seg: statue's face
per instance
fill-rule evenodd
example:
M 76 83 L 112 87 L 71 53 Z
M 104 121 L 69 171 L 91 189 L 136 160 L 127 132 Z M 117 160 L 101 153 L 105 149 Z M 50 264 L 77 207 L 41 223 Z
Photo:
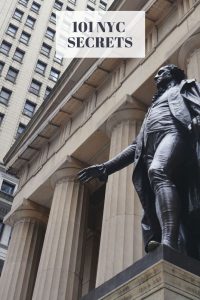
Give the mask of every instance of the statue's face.
M 160 68 L 154 78 L 156 84 L 158 88 L 161 87 L 165 87 L 167 83 L 169 83 L 173 78 L 170 71 L 167 66 L 163 66 L 165 67 Z

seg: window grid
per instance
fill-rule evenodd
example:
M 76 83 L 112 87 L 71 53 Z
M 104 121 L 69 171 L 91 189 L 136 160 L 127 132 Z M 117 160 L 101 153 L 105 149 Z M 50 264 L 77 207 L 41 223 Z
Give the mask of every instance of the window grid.
M 21 21 L 23 16 L 24 12 L 23 12 L 18 9 L 16 9 L 13 15 L 13 18 L 19 21 Z
M 31 6 L 31 10 L 37 13 L 39 12 L 41 6 L 39 6 L 41 5 L 35 2 L 33 2 Z
M 58 10 L 62 10 L 63 3 L 59 1 L 56 0 L 54 4 L 54 8 Z
M 3 180 L 1 188 L 1 191 L 7 194 L 12 195 L 13 195 L 15 188 L 16 185 L 11 183 L 12 182 L 9 182 L 5 180 Z
M 33 79 L 30 86 L 29 91 L 34 94 L 37 95 L 39 95 L 42 84 L 43 83 L 38 82 L 38 81 Z
M 7 105 L 12 93 L 11 91 L 3 87 L 2 88 L 0 94 L 0 103 L 2 103 L 6 105 Z
M 22 123 L 20 123 L 16 134 L 16 139 L 23 133 L 26 127 L 26 125 Z
M 8 80 L 14 83 L 15 83 L 17 76 L 19 71 L 11 67 L 10 67 L 7 73 L 6 78 Z
M 0 47 L 0 52 L 6 55 L 8 55 L 10 51 L 11 47 L 11 44 L 5 41 L 3 41 Z
M 36 106 L 36 104 L 28 100 L 27 99 L 24 107 L 23 114 L 24 114 L 29 117 L 31 118 L 33 116 L 35 112 Z
M 58 80 L 60 73 L 61 72 L 53 68 L 51 68 L 49 79 L 53 80 L 55 82 Z
M 20 37 L 20 42 L 25 43 L 23 44 L 28 45 L 30 38 L 30 34 L 27 33 L 23 31 Z
M 59 54 L 55 52 L 54 61 L 59 62 L 57 63 L 62 64 L 63 60 L 63 57 Z
M 23 5 L 26 6 L 27 6 L 29 0 L 19 0 L 18 2 Z
M 17 27 L 11 24 L 10 23 L 6 32 L 8 34 L 13 37 L 15 37 L 18 29 Z
M 51 46 L 48 45 L 44 43 L 43 42 L 40 52 L 46 56 L 49 57 L 51 50 Z
M 52 13 L 50 17 L 50 21 L 55 24 L 56 22 L 56 14 L 54 13 Z
M 15 50 L 15 52 L 13 58 L 15 60 L 19 62 L 22 62 L 25 54 L 25 52 L 18 48 Z
M 29 27 L 31 28 L 35 28 L 34 27 L 36 20 L 33 18 L 29 16 L 28 16 L 25 24 Z
M 55 35 L 55 31 L 48 27 L 46 32 L 45 36 L 52 40 L 54 40 Z
M 45 95 L 44 99 L 46 99 L 50 93 L 52 89 L 53 88 L 51 88 L 47 86 L 45 91 Z
M 42 61 L 38 60 L 35 70 L 37 72 L 43 75 L 44 75 L 46 70 L 47 64 L 43 63 Z

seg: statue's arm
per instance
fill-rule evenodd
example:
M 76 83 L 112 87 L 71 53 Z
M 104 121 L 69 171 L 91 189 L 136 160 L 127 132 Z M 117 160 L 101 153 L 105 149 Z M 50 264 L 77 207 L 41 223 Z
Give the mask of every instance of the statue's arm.
M 78 173 L 78 179 L 83 182 L 87 182 L 93 179 L 94 178 L 99 178 L 100 181 L 106 181 L 109 175 L 115 172 L 120 170 L 125 167 L 134 162 L 135 153 L 136 145 L 136 141 L 135 141 L 112 159 L 104 163 L 98 165 L 94 165 L 90 167 L 86 168 L 82 170 Z

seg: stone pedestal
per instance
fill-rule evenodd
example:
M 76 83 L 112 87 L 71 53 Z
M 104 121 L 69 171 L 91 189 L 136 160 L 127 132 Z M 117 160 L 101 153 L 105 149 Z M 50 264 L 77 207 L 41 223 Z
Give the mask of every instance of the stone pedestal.
M 97 275 L 96 286 L 98 286 L 126 268 L 138 259 L 142 257 L 143 253 L 143 245 L 141 229 L 141 221 L 142 211 L 140 203 L 132 184 L 132 179 L 133 165 L 131 165 L 114 174 L 109 176 L 106 189 L 102 227 L 99 257 Z M 108 122 L 108 129 L 111 136 L 110 155 L 111 159 L 132 143 L 137 135 L 141 125 L 141 121 L 144 116 L 144 108 L 132 103 L 129 103 L 116 112 Z
M 0 299 L 9 300 L 31 300 L 36 276 L 45 233 L 46 225 L 48 218 L 48 210 L 25 199 L 23 205 L 18 210 L 11 214 L 9 218 L 6 222 L 13 226 L 13 230 L 6 260 L 0 281 Z
M 78 300 L 81 286 L 81 266 L 83 238 L 85 226 L 86 199 L 85 187 L 76 180 L 76 176 L 79 169 L 83 167 L 79 165 L 71 159 L 62 168 L 55 172 L 52 182 L 55 187 L 46 234 L 39 267 L 32 300 Z
M 200 299 L 200 262 L 172 250 L 166 246 L 161 246 L 131 266 L 85 296 L 82 300 L 130 300 L 143 300 L 141 299 L 150 300 L 187 300 L 191 299 L 196 300 Z

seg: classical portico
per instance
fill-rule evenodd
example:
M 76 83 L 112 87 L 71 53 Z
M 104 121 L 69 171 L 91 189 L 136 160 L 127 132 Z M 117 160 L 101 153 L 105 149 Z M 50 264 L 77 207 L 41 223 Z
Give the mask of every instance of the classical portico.
M 14 226 L 7 258 L 0 281 L 0 298 L 7 300 L 78 300 L 92 289 L 106 282 L 144 256 L 144 252 L 140 225 L 142 209 L 131 182 L 132 166 L 110 176 L 106 185 L 95 180 L 89 185 L 84 185 L 77 181 L 77 172 L 84 167 L 94 164 L 98 164 L 114 156 L 131 143 L 136 137 L 154 92 L 153 85 L 153 76 L 160 66 L 169 62 L 177 64 L 187 72 L 189 77 L 200 77 L 199 53 L 200 5 L 199 1 L 138 1 L 124 0 L 113 8 L 124 10 L 146 10 L 146 33 L 147 51 L 145 59 L 76 59 L 64 73 L 47 100 L 46 105 L 41 107 L 28 128 L 6 155 L 5 160 L 8 169 L 20 178 L 19 189 L 15 196 L 11 212 L 5 217 L 5 222 Z

